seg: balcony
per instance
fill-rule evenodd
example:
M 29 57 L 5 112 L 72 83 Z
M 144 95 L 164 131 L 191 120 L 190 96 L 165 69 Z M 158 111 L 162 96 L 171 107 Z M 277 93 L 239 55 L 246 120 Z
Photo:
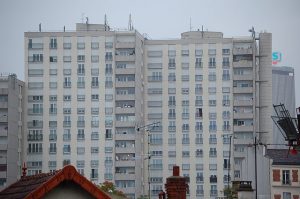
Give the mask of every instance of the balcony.
M 128 74 L 135 74 L 135 68 L 124 68 L 126 69 L 122 68 L 116 68 L 115 70 L 115 74 L 125 74 L 123 75 Z
M 115 161 L 115 166 L 117 167 L 121 167 L 119 166 L 124 167 L 134 167 L 135 165 L 135 160 L 118 160 L 120 161 Z
M 245 158 L 247 155 L 245 152 L 235 151 L 233 153 L 234 158 Z
M 135 42 L 117 42 L 115 48 L 125 48 L 130 49 L 135 48 Z
M 233 93 L 252 93 L 253 91 L 253 87 L 234 87 L 233 89 Z
M 116 96 L 116 100 L 135 100 L 135 94 L 120 95 L 117 94 Z
M 33 49 L 31 50 L 38 49 L 43 49 L 43 43 L 28 43 L 28 49 Z
M 253 61 L 242 60 L 241 61 L 235 62 L 233 62 L 233 67 L 238 68 L 252 68 L 253 67 L 252 62 Z
M 119 127 L 135 127 L 135 122 L 133 121 L 116 121 L 116 125 L 114 126 Z
M 240 126 L 234 125 L 234 131 L 239 132 L 252 132 L 253 130 L 253 126 Z
M 116 114 L 126 114 L 135 113 L 135 107 L 127 107 L 129 108 L 125 107 L 127 108 L 117 107 L 115 110 Z
M 49 114 L 57 114 L 57 108 L 49 108 Z
M 251 47 L 247 48 L 233 48 L 233 55 L 238 55 L 249 54 L 253 54 L 253 51 Z
M 133 147 L 115 147 L 115 152 L 118 153 L 135 153 L 135 148 Z
M 113 179 L 118 180 L 135 180 L 135 178 L 136 176 L 134 171 L 128 173 L 127 172 L 121 173 L 122 172 L 117 173 L 117 171 L 115 174 L 115 178 Z
M 135 55 L 130 55 L 126 56 L 120 55 L 116 55 L 115 58 L 116 61 L 133 62 L 135 61 Z
M 122 132 L 124 133 L 120 132 L 117 132 L 115 135 L 115 140 L 135 140 L 135 135 L 134 133 L 130 133 Z
M 43 108 L 36 109 L 30 108 L 28 110 L 28 115 L 42 115 L 43 113 Z
M 31 121 L 33 122 L 28 122 L 27 124 L 28 128 L 43 128 L 43 121 Z
M 135 87 L 135 81 L 116 81 L 115 86 L 116 87 Z
M 247 74 L 249 75 L 233 75 L 233 80 L 253 80 L 253 75 L 251 74 Z
M 234 100 L 234 106 L 253 106 L 253 100 Z
M 238 113 L 234 113 L 233 116 L 234 119 L 252 119 L 254 117 L 253 113 L 244 113 L 236 112 Z
M 250 138 L 247 138 L 243 139 L 236 139 L 234 140 L 234 144 L 241 145 L 247 145 L 255 143 L 254 142 L 254 140 Z
M 161 82 L 163 78 L 161 77 L 163 76 L 148 76 L 148 82 Z

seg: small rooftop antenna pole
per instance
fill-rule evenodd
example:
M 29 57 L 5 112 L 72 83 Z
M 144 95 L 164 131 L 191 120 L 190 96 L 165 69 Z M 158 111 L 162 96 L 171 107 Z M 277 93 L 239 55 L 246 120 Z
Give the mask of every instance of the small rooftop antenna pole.
M 202 27 L 202 31 L 201 29 L 202 39 L 203 37 L 203 33 L 204 35 L 203 28 L 203 24 Z
M 41 22 L 39 25 L 39 32 L 41 32 Z
M 65 33 L 65 25 L 63 29 L 64 31 Z
M 107 21 L 107 17 L 105 13 L 104 20 L 105 31 L 107 31 L 107 25 L 108 27 Z
M 86 19 L 86 24 L 89 24 L 89 20 L 87 16 Z
M 190 31 L 192 31 L 192 20 L 190 16 Z
M 81 22 L 84 23 L 84 18 L 85 14 L 83 12 L 81 15 Z
M 128 30 L 130 30 L 130 32 L 133 28 L 131 16 L 131 13 L 129 16 Z

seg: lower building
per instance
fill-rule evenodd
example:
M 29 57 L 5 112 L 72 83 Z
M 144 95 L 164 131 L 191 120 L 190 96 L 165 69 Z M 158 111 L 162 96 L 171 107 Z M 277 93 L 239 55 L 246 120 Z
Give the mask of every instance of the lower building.
M 300 195 L 300 179 L 299 175 L 300 171 L 300 154 L 289 154 L 289 150 L 279 149 L 268 149 L 266 153 L 266 157 L 270 159 L 270 174 L 271 196 L 272 199 L 299 199 Z
M 14 182 L 20 177 L 21 159 L 21 152 L 22 134 L 23 130 L 22 126 L 23 116 L 22 112 L 23 104 L 23 100 L 22 98 L 24 90 L 24 83 L 17 79 L 16 75 L 12 74 L 13 75 L 1 75 L 0 78 L 0 191 L 8 185 Z

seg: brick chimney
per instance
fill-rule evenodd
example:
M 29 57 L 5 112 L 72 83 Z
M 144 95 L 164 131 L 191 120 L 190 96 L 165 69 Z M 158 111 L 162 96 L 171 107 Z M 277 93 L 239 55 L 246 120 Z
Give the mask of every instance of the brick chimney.
M 173 176 L 167 178 L 167 183 L 166 181 L 165 187 L 167 194 L 167 198 L 170 199 L 186 199 L 186 194 L 188 187 L 188 186 L 184 177 L 179 176 L 180 172 L 179 166 L 173 166 Z

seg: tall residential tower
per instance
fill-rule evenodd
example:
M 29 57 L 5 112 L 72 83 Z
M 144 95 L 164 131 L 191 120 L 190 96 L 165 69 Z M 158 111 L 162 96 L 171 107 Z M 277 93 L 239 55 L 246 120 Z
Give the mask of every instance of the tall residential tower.
M 254 145 L 254 137 L 261 141 L 270 139 L 272 98 L 271 47 L 271 33 L 260 33 L 258 38 L 251 37 L 239 38 L 224 38 L 221 32 L 195 31 L 182 33 L 181 39 L 169 40 L 149 40 L 131 28 L 125 31 L 112 31 L 107 25 L 89 24 L 77 24 L 76 31 L 68 32 L 25 32 L 26 102 L 28 109 L 26 113 L 26 135 L 33 135 L 34 139 L 27 139 L 25 146 L 27 152 L 25 156 L 30 174 L 58 169 L 67 164 L 73 164 L 85 176 L 97 183 L 107 180 L 112 181 L 131 198 L 150 194 L 152 198 L 157 198 L 157 193 L 164 188 L 165 178 L 171 174 L 173 165 L 179 165 L 190 184 L 189 194 L 190 198 L 205 198 L 223 196 L 223 189 L 233 179 L 255 181 L 254 160 Z M 146 125 L 157 123 L 161 125 Z M 246 165 L 248 170 L 243 169 Z

